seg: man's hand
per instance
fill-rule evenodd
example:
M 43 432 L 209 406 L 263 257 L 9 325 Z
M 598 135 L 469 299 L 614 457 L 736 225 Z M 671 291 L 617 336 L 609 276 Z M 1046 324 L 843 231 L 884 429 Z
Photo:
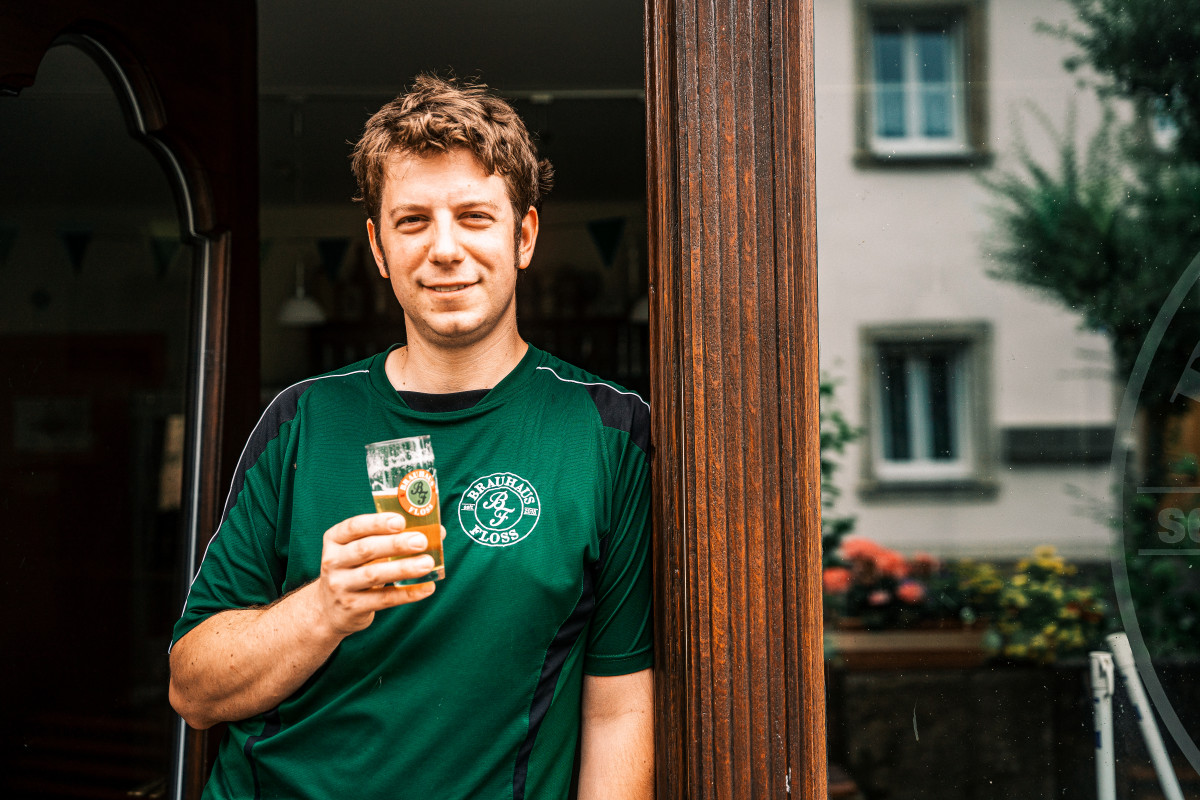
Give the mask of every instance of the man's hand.
M 207 728 L 218 722 L 244 719 L 273 708 L 297 690 L 328 658 L 345 637 L 370 625 L 377 610 L 421 600 L 434 592 L 434 582 L 397 587 L 392 582 L 426 575 L 433 567 L 431 556 L 419 555 L 427 546 L 425 535 L 405 531 L 403 516 L 393 513 L 359 515 L 332 526 L 324 535 L 320 577 L 266 607 L 228 610 L 210 617 L 179 640 L 171 650 L 170 703 L 193 728 Z
M 427 548 L 427 537 L 419 532 L 405 532 L 405 520 L 401 514 L 381 513 L 352 517 L 330 528 L 324 535 L 320 578 L 316 581 L 317 598 L 323 619 L 332 633 L 343 637 L 371 625 L 375 611 L 423 599 L 433 593 L 436 584 L 430 582 L 398 587 L 393 585 L 396 581 L 415 578 L 428 574 L 435 566 L 431 555 L 417 555 Z M 440 533 L 444 541 L 446 533 L 444 526 Z

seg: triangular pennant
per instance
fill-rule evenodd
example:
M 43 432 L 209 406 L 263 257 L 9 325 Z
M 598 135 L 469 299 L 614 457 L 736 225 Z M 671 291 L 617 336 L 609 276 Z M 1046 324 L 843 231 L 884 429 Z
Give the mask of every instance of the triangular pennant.
M 350 240 L 347 236 L 338 238 L 323 238 L 317 240 L 317 247 L 322 265 L 330 281 L 336 281 L 339 275 L 342 262 L 350 244 Z
M 615 217 L 606 219 L 592 220 L 587 223 L 588 230 L 605 266 L 611 268 L 614 262 L 625 225 L 625 217 Z
M 63 244 L 73 271 L 77 274 L 81 273 L 86 252 L 93 236 L 92 230 L 88 228 L 73 228 L 66 230 L 60 230 L 58 235 Z
M 178 238 L 173 236 L 151 236 L 150 241 L 151 250 L 155 268 L 156 277 L 163 278 L 171 265 L 180 247 L 180 242 Z
M 8 222 L 0 222 L 0 267 L 5 266 L 17 238 L 18 229 L 16 224 Z

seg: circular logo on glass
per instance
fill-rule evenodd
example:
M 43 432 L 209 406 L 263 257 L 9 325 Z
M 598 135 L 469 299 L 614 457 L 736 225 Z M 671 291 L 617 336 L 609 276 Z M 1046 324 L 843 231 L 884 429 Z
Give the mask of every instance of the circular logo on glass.
M 1200 585 L 1192 568 L 1200 554 L 1200 473 L 1195 452 L 1188 454 L 1181 420 L 1196 419 L 1200 411 L 1200 345 L 1196 322 L 1200 317 L 1196 290 L 1200 283 L 1200 257 L 1198 253 L 1169 292 L 1152 323 L 1131 368 L 1117 418 L 1111 468 L 1121 499 L 1113 517 L 1120 535 L 1112 554 L 1115 592 L 1125 633 L 1108 637 L 1116 664 L 1128 684 L 1142 683 L 1162 722 L 1194 769 L 1200 770 L 1200 751 L 1184 720 L 1195 726 L 1195 716 L 1178 716 L 1176 707 L 1188 710 L 1186 683 L 1178 667 L 1180 654 L 1195 637 L 1194 609 L 1200 598 Z M 1140 719 L 1154 718 L 1138 690 L 1130 689 Z
M 420 517 L 428 515 L 433 509 L 434 503 L 436 498 L 434 476 L 428 469 L 417 469 L 407 474 L 398 485 L 398 495 L 406 511 L 413 516 Z
M 481 477 L 472 482 L 460 500 L 458 514 L 461 527 L 471 539 L 480 544 L 492 547 L 508 546 L 522 540 L 534 530 L 540 517 L 541 508 L 538 493 L 530 482 L 513 473 L 503 472 Z

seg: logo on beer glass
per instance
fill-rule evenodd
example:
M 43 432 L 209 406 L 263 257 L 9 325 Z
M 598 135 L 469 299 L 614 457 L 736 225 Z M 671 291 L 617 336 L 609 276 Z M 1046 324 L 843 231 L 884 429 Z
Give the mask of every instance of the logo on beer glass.
M 408 473 L 399 483 L 397 489 L 397 494 L 406 511 L 414 517 L 422 517 L 427 515 L 432 511 L 436 498 L 434 487 L 434 478 L 431 472 L 425 469 L 417 469 Z
M 540 516 L 540 499 L 534 487 L 526 480 L 512 473 L 497 473 L 474 480 L 463 496 L 459 505 L 459 518 L 462 528 L 471 539 L 482 545 L 494 547 L 508 546 L 522 540 L 534 529 Z

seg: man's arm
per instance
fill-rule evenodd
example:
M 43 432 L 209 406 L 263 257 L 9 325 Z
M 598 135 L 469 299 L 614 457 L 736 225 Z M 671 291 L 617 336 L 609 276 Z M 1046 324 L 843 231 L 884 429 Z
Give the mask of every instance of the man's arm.
M 578 800 L 650 800 L 654 795 L 654 738 L 653 669 L 647 669 L 632 674 L 607 677 L 585 675 L 583 681 L 580 774 Z
M 344 521 L 325 532 L 320 577 L 266 607 L 228 610 L 210 617 L 180 639 L 171 650 L 170 703 L 191 727 L 205 729 L 219 722 L 243 719 L 273 708 L 297 689 L 322 665 L 344 637 L 370 626 L 376 611 L 425 598 L 435 590 L 433 582 L 401 587 L 391 586 L 394 581 L 422 576 L 434 567 L 428 555 L 412 556 L 426 548 L 426 539 L 421 533 L 405 533 L 403 516 L 391 513 L 362 515 Z

